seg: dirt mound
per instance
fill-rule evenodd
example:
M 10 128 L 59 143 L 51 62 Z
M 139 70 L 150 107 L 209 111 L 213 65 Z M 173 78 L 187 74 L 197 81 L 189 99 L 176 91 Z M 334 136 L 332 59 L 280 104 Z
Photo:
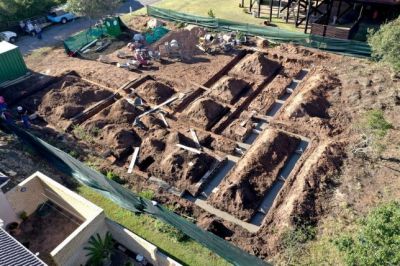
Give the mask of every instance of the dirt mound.
M 84 124 L 85 128 L 90 130 L 95 127 L 102 128 L 108 124 L 125 124 L 122 126 L 126 127 L 126 124 L 132 124 L 137 116 L 143 112 L 143 111 L 137 108 L 124 99 L 121 99 L 115 103 L 110 107 L 104 109 Z
M 299 139 L 281 132 L 274 130 L 268 130 L 261 136 L 263 143 L 253 147 L 247 152 L 245 156 L 235 167 L 229 176 L 220 184 L 218 192 L 211 197 L 210 201 L 213 205 L 230 213 L 241 219 L 248 221 L 261 202 L 265 194 L 278 177 L 280 171 L 289 157 L 294 152 L 300 141 Z
M 306 116 L 324 118 L 329 118 L 328 110 L 330 106 L 330 104 L 327 99 L 327 93 L 331 90 L 339 86 L 340 86 L 340 81 L 326 69 L 322 69 L 317 71 L 312 75 L 310 75 L 310 78 L 304 83 L 303 87 L 298 94 L 296 94 L 292 101 L 290 105 L 283 110 L 282 116 L 286 118 L 295 117 L 301 117 Z
M 163 155 L 163 158 L 159 165 L 153 165 L 149 170 L 153 175 L 163 179 L 171 185 L 181 190 L 194 191 L 198 191 L 194 184 L 199 181 L 202 176 L 208 171 L 210 167 L 215 161 L 215 159 L 209 155 L 204 153 L 198 154 L 193 153 L 180 148 L 176 148 Z
M 176 93 L 174 89 L 167 85 L 163 83 L 151 80 L 146 82 L 141 86 L 135 90 L 136 93 L 147 102 L 151 103 L 152 104 L 159 104 L 164 102 L 174 95 Z
M 206 129 L 210 129 L 222 116 L 226 109 L 220 104 L 208 98 L 198 99 L 195 103 L 194 102 L 186 114 L 187 117 L 198 125 Z
M 190 57 L 196 54 L 202 53 L 203 52 L 196 47 L 198 43 L 200 37 L 204 36 L 206 32 L 203 28 L 198 27 L 194 27 L 190 30 L 184 29 L 180 29 L 176 31 L 172 31 L 170 32 L 154 44 L 151 46 L 156 48 L 160 45 L 173 40 L 177 40 L 181 48 L 184 57 Z
M 230 73 L 240 76 L 256 75 L 268 77 L 272 75 L 276 71 L 279 66 L 278 62 L 268 59 L 262 52 L 256 52 L 247 56 L 234 67 Z
M 141 140 L 140 136 L 132 129 L 120 127 L 121 126 L 111 124 L 104 127 L 104 128 L 100 129 L 96 139 L 100 142 L 104 143 L 108 148 L 112 150 L 113 154 L 118 158 L 125 155 L 126 157 L 128 151 L 134 146 L 140 146 Z
M 226 76 L 221 79 L 212 87 L 212 92 L 211 90 L 210 96 L 215 98 L 225 103 L 232 104 L 237 100 L 239 96 L 246 87 L 250 84 L 241 79 L 236 78 L 227 76 Z
M 39 103 L 36 107 L 40 115 L 47 121 L 64 129 L 69 124 L 68 120 L 77 115 L 89 107 L 99 102 L 112 95 L 112 92 L 98 87 L 90 83 L 83 81 L 76 77 L 70 76 L 66 76 L 65 78 L 46 89 L 42 92 L 35 95 L 33 100 L 29 101 Z

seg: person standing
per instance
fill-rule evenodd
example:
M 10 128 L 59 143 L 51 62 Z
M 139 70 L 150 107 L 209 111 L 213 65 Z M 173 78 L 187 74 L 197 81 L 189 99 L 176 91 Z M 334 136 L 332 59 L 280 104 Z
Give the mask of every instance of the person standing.
M 25 128 L 30 128 L 29 117 L 27 110 L 22 107 L 23 106 L 18 106 L 17 108 L 17 112 L 19 117 Z
M 35 24 L 34 27 L 36 34 L 38 39 L 41 40 L 42 38 L 42 31 L 41 27 L 37 24 Z

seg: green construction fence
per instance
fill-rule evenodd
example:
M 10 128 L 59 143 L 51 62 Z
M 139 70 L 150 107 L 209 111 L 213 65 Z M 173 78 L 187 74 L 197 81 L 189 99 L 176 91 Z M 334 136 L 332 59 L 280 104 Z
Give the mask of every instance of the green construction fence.
M 167 223 L 176 228 L 194 240 L 206 247 L 234 265 L 248 266 L 271 265 L 266 262 L 242 250 L 221 238 L 211 233 L 200 228 L 194 224 L 171 211 L 159 204 L 153 204 L 153 202 L 137 195 L 130 190 L 113 181 L 61 150 L 48 143 L 26 130 L 14 124 L 5 124 L 0 118 L 0 131 L 2 127 L 6 131 L 14 133 L 24 144 L 29 146 L 36 154 L 59 170 L 82 184 L 90 187 L 96 191 L 114 202 L 120 206 L 134 213 L 141 213 L 150 215 Z
M 269 40 L 280 42 L 292 43 L 312 48 L 358 57 L 371 57 L 371 48 L 367 43 L 353 40 L 345 40 L 320 36 L 285 30 L 276 27 L 262 26 L 230 21 L 229 20 L 207 17 L 197 16 L 151 6 L 147 6 L 147 14 L 150 16 L 171 21 L 182 22 L 201 26 L 223 31 L 239 31 L 248 35 L 261 36 Z

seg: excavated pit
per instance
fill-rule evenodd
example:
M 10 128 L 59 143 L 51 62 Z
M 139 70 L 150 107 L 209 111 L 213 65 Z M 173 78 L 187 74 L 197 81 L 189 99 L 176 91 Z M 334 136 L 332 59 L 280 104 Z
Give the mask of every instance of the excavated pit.
M 48 123 L 49 123 L 60 129 L 65 130 L 70 126 L 72 119 L 83 112 L 88 108 L 100 102 L 113 95 L 112 91 L 102 88 L 73 75 L 66 75 L 57 82 L 26 99 L 21 102 L 20 104 L 32 112 L 35 112 Z
M 121 99 L 112 105 L 104 109 L 81 125 L 84 131 L 88 134 L 93 134 L 94 142 L 100 145 L 103 152 L 110 150 L 115 157 L 119 158 L 126 154 L 126 152 L 130 151 L 133 146 L 140 146 L 141 138 L 139 135 L 138 129 L 132 125 L 136 117 L 141 114 L 144 110 L 134 106 L 125 99 Z
M 225 211 L 244 221 L 249 221 L 260 203 L 265 193 L 279 177 L 278 174 L 289 157 L 295 150 L 300 141 L 300 139 L 272 129 L 268 129 L 261 137 L 257 144 L 252 147 L 219 186 L 219 190 L 209 199 L 210 203 L 217 208 Z

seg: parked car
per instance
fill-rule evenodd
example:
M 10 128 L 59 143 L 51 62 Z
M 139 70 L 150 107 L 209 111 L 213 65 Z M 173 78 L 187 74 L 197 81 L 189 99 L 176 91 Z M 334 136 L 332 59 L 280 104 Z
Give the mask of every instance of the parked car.
M 69 21 L 76 19 L 77 17 L 76 15 L 70 12 L 65 11 L 63 6 L 62 8 L 58 8 L 51 11 L 47 17 L 48 20 L 54 23 L 59 23 L 64 24 L 68 22 Z
M 34 26 L 37 25 L 42 29 L 43 29 L 51 25 L 52 23 L 48 21 L 46 17 L 42 16 L 38 16 L 40 17 L 36 17 L 24 20 L 19 23 L 21 30 L 27 34 L 34 36 L 36 36 L 36 32 Z
M 17 34 L 15 32 L 9 31 L 3 31 L 5 32 L 0 32 L 0 41 L 6 41 L 11 43 L 15 43 L 17 39 Z

